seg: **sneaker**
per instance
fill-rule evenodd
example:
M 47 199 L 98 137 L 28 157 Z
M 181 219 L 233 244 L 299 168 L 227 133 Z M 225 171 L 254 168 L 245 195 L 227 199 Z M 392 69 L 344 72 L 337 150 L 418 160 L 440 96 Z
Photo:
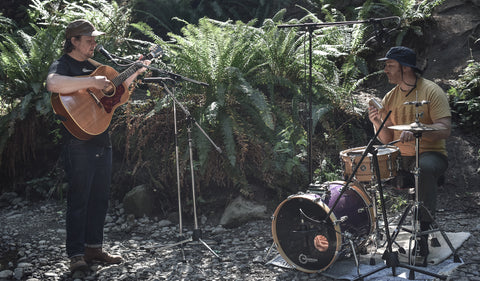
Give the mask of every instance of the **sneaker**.
M 96 261 L 97 262 L 99 262 L 107 264 L 117 264 L 121 263 L 123 260 L 122 256 L 109 254 L 109 253 L 102 250 L 102 248 L 96 248 L 86 247 L 85 250 L 84 260 L 88 263 Z
M 73 273 L 77 271 L 86 271 L 88 270 L 88 266 L 86 262 L 85 261 L 83 256 L 74 256 L 76 257 L 72 257 L 70 261 L 70 271 Z

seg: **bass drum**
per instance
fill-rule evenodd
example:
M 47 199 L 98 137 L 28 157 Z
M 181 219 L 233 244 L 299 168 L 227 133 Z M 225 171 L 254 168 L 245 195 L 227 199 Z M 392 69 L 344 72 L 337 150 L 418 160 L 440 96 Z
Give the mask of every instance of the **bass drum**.
M 352 184 L 348 186 L 331 213 L 330 212 L 340 194 L 345 181 L 326 182 L 326 191 L 301 193 L 290 196 L 277 207 L 274 213 L 272 221 L 272 233 L 274 241 L 280 254 L 289 264 L 302 271 L 311 273 L 324 271 L 329 267 L 341 256 L 345 254 L 344 245 L 347 245 L 346 236 L 353 240 L 355 244 L 366 240 L 365 238 L 375 230 L 375 218 L 370 198 L 362 189 Z

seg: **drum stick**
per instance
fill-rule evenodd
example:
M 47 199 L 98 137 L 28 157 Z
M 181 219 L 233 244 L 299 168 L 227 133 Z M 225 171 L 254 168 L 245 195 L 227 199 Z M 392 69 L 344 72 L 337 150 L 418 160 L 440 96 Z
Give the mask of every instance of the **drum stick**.
M 388 145 L 392 145 L 396 143 L 400 142 L 400 139 L 396 139 L 398 140 L 395 140 L 387 144 Z

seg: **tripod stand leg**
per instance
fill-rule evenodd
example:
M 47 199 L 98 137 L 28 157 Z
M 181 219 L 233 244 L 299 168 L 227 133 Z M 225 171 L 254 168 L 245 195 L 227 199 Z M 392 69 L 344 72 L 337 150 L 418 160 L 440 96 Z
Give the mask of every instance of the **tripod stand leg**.
M 274 246 L 275 246 L 275 242 L 272 242 L 272 243 L 263 259 L 265 262 L 270 255 L 272 251 Z
M 220 258 L 220 256 L 210 247 L 209 246 L 209 245 L 200 238 L 199 241 L 214 255 L 218 258 Z
M 193 161 L 192 138 L 191 134 L 192 124 L 195 124 L 210 141 L 217 149 L 217 151 L 221 152 L 220 148 L 217 147 L 209 137 L 193 118 L 184 105 L 181 104 L 175 97 L 172 90 L 171 92 L 168 86 L 164 84 L 164 88 L 170 96 L 173 102 L 175 133 L 175 146 L 176 148 L 175 153 L 177 177 L 177 188 L 179 215 L 179 235 L 181 240 L 183 237 L 182 211 L 181 198 L 180 179 L 179 166 L 179 159 L 178 136 L 176 110 L 177 103 L 187 116 L 187 131 L 191 178 L 191 186 L 193 202 L 194 224 L 193 236 L 191 238 L 185 239 L 173 244 L 162 247 L 159 249 L 161 250 L 180 245 L 182 254 L 183 261 L 186 261 L 185 257 L 184 248 L 183 249 L 184 244 L 194 241 L 199 241 L 217 257 L 219 257 L 201 238 L 201 230 L 198 226 L 197 212 L 195 187 L 194 168 Z
M 453 246 L 450 240 L 444 231 L 439 228 L 438 229 L 438 230 L 441 234 L 447 244 L 451 250 L 453 254 L 455 264 L 456 263 L 462 262 L 461 261 L 457 253 L 456 254 L 456 250 Z
M 402 215 L 399 221 L 397 226 L 393 232 L 392 233 L 391 239 L 392 243 L 395 241 L 400 231 L 400 229 L 402 229 L 403 222 L 404 222 L 408 214 L 413 206 L 414 205 L 409 204 Z
M 429 209 L 424 208 L 427 213 L 427 214 L 432 220 L 431 224 L 432 230 L 425 232 L 428 233 L 432 233 L 437 231 L 441 234 L 448 246 L 452 252 L 455 264 L 456 263 L 462 262 L 458 255 L 456 250 L 452 244 L 450 240 L 444 231 L 439 227 L 437 223 L 433 218 L 428 210 Z
M 191 238 L 187 238 L 189 239 L 182 240 L 178 242 L 172 244 L 166 245 L 168 246 L 160 247 L 158 250 L 160 251 L 174 247 L 180 245 L 182 246 L 182 252 L 184 256 L 183 245 L 189 242 L 191 242 L 194 240 Z M 184 259 L 185 261 L 185 257 L 183 257 Z
M 352 240 L 353 239 L 348 239 L 349 243 L 350 246 L 354 256 L 355 262 L 357 268 L 357 272 L 358 276 L 360 276 L 360 272 L 359 263 L 357 255 L 354 244 Z

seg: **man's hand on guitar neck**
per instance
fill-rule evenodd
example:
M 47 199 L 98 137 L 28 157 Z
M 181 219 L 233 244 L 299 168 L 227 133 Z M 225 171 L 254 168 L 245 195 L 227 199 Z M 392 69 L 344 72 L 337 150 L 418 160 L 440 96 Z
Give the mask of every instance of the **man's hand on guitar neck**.
M 125 81 L 125 83 L 129 86 L 137 77 L 139 75 L 147 70 L 147 68 L 146 67 L 142 67 L 133 74 L 128 78 Z M 147 66 L 150 65 L 151 61 L 149 60 L 141 60 L 140 58 L 139 62 L 143 63 L 142 64 Z

